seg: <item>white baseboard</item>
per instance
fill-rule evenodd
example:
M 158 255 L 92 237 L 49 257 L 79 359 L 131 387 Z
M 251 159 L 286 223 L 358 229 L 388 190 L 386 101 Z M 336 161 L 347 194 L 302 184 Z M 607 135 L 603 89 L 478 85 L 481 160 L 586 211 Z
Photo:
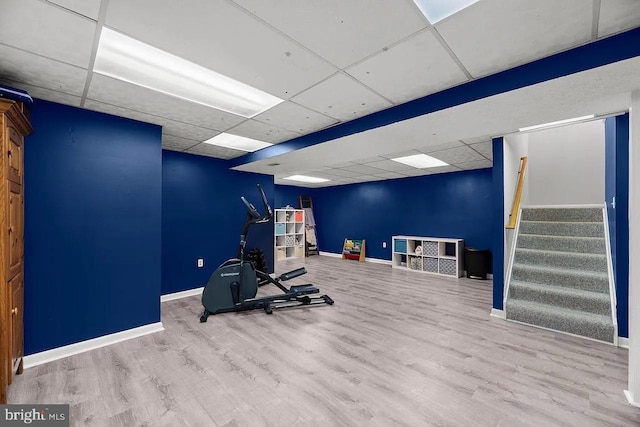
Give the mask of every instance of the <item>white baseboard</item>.
M 329 252 L 319 251 L 319 255 L 324 256 L 334 257 L 341 258 L 342 256 L 342 254 L 333 253 Z
M 24 368 L 29 368 L 77 354 L 103 347 L 130 339 L 165 330 L 161 322 L 157 322 L 123 331 L 72 344 L 60 347 L 26 356 L 23 358 Z
M 618 347 L 629 349 L 629 338 L 623 337 L 618 337 Z
M 506 313 L 502 310 L 494 308 L 492 308 L 490 314 L 491 317 L 494 317 L 502 319 L 506 319 Z
M 632 393 L 628 390 L 624 390 L 625 397 L 626 397 L 629 404 L 636 407 L 640 407 L 640 402 L 635 402 Z
M 169 301 L 183 298 L 196 295 L 201 295 L 203 291 L 204 287 L 197 288 L 168 294 L 166 294 L 161 296 L 161 302 L 165 302 Z
M 365 262 L 378 263 L 380 264 L 391 265 L 391 260 L 389 260 L 374 258 L 365 257 Z M 319 251 L 319 255 L 332 257 L 341 258 L 343 254 L 339 253 L 335 253 Z

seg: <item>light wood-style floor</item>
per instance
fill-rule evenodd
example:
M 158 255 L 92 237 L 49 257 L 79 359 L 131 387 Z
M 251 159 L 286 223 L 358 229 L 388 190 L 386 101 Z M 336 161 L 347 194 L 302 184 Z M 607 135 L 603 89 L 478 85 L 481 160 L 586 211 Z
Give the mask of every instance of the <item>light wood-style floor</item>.
M 309 274 L 291 282 L 313 283 L 335 300 L 335 305 L 275 311 L 270 316 L 261 311 L 210 316 L 208 323 L 199 324 L 201 309 L 199 296 L 163 303 L 162 315 L 165 331 L 25 370 L 8 390 L 11 403 L 70 403 L 72 425 L 225 426 L 446 426 L 640 426 L 640 409 L 628 405 L 623 394 L 627 379 L 627 350 L 491 318 L 491 283 L 487 281 L 442 278 L 406 271 L 392 270 L 390 266 L 314 256 L 305 261 Z M 278 264 L 279 272 L 299 265 L 289 260 Z

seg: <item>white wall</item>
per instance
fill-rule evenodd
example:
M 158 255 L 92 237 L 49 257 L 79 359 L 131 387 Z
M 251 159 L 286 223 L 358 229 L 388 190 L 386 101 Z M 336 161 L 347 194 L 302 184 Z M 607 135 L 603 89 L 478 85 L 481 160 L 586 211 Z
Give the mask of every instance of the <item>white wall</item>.
M 630 112 L 630 125 L 629 204 L 629 297 L 628 301 L 629 307 L 629 351 L 628 374 L 628 389 L 626 393 L 629 402 L 636 406 L 640 406 L 640 315 L 639 311 L 640 307 L 640 264 L 630 261 L 640 258 L 640 174 L 635 166 L 640 164 L 640 91 L 633 93 Z
M 544 130 L 529 133 L 529 161 L 527 177 L 529 188 L 529 199 L 527 204 L 534 205 L 597 204 L 603 204 L 605 199 L 605 153 L 604 120 L 597 120 L 588 122 Z
M 503 151 L 504 161 L 504 222 L 505 226 L 509 223 L 510 215 L 512 210 L 518 178 L 521 157 L 528 156 L 529 148 L 529 137 L 526 133 L 504 136 L 504 147 Z M 504 253 L 505 287 L 510 254 L 514 236 L 514 230 L 504 228 Z M 528 175 L 528 166 L 527 166 L 521 200 L 521 205 L 525 205 L 529 203 Z

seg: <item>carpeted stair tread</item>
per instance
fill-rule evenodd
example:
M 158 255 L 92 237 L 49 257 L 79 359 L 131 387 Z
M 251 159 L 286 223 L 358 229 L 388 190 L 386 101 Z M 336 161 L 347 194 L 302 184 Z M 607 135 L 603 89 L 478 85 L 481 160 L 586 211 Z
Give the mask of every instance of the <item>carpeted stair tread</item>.
M 585 311 L 605 316 L 611 314 L 611 302 L 608 294 L 566 287 L 518 281 L 512 281 L 509 288 L 509 297 L 515 300 L 520 300 L 536 302 L 548 305 L 555 305 L 571 309 Z
M 600 315 L 534 302 L 514 299 L 507 301 L 506 312 L 506 319 L 512 320 L 587 337 L 611 343 L 613 342 L 615 328 L 610 316 Z
M 519 228 L 519 233 L 523 234 L 544 235 L 566 236 L 587 237 L 603 237 L 604 233 L 603 222 L 559 222 L 537 221 L 529 221 L 521 220 Z
M 591 208 L 529 208 L 523 207 L 521 219 L 529 221 L 551 221 L 555 222 L 559 221 L 570 222 L 603 222 L 603 207 Z
M 552 250 L 568 252 L 590 253 L 599 254 L 606 254 L 606 243 L 603 237 L 585 237 L 563 236 L 532 234 L 521 234 L 518 235 L 517 248 L 533 249 Z
M 570 269 L 594 271 L 607 271 L 607 259 L 605 254 L 597 254 L 570 252 L 542 250 L 536 249 L 516 248 L 514 260 L 514 264 L 522 264 L 547 266 Z
M 553 285 L 563 284 L 564 287 L 569 287 L 608 294 L 609 291 L 608 276 L 607 272 L 586 271 L 571 269 L 522 264 L 513 266 L 511 281 L 524 281 L 534 283 Z

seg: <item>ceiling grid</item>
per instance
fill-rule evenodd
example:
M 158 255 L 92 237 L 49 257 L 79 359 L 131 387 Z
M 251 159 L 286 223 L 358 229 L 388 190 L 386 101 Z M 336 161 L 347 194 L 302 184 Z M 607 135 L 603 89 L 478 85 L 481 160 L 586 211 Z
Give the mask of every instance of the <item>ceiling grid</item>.
M 297 2 L 270 0 L 186 0 L 180 3 L 139 0 L 134 3 L 124 0 L 4 0 L 0 8 L 0 82 L 29 90 L 35 97 L 162 125 L 165 149 L 227 159 L 241 157 L 245 152 L 203 143 L 222 132 L 279 144 L 436 93 L 523 64 L 584 45 L 640 26 L 640 2 L 633 0 L 592 0 L 586 8 L 584 0 L 542 1 L 516 0 L 480 0 L 432 25 L 412 0 Z M 316 186 L 413 176 L 491 166 L 491 135 L 504 134 L 528 125 L 581 115 L 625 110 L 627 91 L 640 89 L 639 60 L 634 58 L 597 69 L 482 99 L 377 128 L 337 138 L 313 146 L 238 166 L 239 170 L 273 174 L 278 183 L 291 174 L 323 173 L 336 179 Z M 282 98 L 283 102 L 252 117 L 240 117 L 93 72 L 103 26 Z M 431 170 L 392 165 L 392 158 L 423 153 L 447 162 L 450 166 Z

